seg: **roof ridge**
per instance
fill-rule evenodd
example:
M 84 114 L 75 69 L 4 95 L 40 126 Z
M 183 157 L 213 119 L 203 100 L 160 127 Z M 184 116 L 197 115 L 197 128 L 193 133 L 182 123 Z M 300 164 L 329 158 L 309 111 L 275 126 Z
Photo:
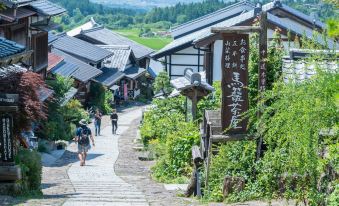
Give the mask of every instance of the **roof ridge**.
M 131 46 L 127 45 L 96 45 L 99 47 L 104 48 L 121 49 L 130 50 L 131 48 Z
M 238 6 L 241 5 L 245 5 L 247 4 L 253 6 L 253 8 L 256 6 L 252 3 L 246 0 L 243 1 L 237 2 L 233 4 L 232 4 L 220 9 L 208 14 L 202 16 L 192 20 L 179 25 L 172 28 L 171 27 L 171 31 L 173 31 L 179 28 L 192 23 L 194 22 L 198 22 L 206 18 L 207 17 L 212 16 L 214 15 Z
M 103 25 L 100 25 L 96 26 L 92 28 L 83 30 L 84 29 L 81 29 L 80 34 L 87 33 L 95 31 L 101 30 L 105 28 Z

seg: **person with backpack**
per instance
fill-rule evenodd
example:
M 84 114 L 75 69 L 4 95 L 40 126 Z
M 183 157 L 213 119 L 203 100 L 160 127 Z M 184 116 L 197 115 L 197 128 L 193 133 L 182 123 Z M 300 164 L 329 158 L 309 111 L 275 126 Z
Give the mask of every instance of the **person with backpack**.
M 115 134 L 116 134 L 116 133 L 118 126 L 117 121 L 118 123 L 118 116 L 115 109 L 114 111 L 113 109 L 113 112 L 110 117 L 112 122 L 112 133 Z
M 87 125 L 87 121 L 84 119 L 82 119 L 79 123 L 80 126 L 77 128 L 75 140 L 78 144 L 78 157 L 80 161 L 80 166 L 84 166 L 86 161 L 87 153 L 91 147 L 90 142 L 90 138 L 93 146 L 95 146 L 94 139 L 91 130 Z

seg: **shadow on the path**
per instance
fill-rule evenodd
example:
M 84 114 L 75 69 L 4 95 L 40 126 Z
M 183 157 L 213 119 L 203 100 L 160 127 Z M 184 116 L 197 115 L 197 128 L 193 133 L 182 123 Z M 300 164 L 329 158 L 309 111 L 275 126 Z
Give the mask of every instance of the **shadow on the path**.
M 48 167 L 61 167 L 69 165 L 73 163 L 79 162 L 78 155 L 78 153 L 77 152 L 73 152 L 68 150 L 66 150 L 62 157 L 52 165 Z M 86 160 L 91 160 L 99 157 L 103 155 L 104 154 L 89 153 Z
M 120 113 L 135 107 L 139 106 L 143 106 L 147 105 L 145 103 L 137 102 L 130 102 L 126 103 L 122 105 L 118 105 L 117 108 L 117 112 L 119 112 Z

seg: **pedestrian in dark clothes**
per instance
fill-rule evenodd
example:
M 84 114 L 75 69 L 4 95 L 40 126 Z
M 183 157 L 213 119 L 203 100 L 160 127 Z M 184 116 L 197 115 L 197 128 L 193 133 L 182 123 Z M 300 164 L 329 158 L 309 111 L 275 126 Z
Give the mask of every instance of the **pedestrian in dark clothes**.
M 115 134 L 116 134 L 116 133 L 118 126 L 118 113 L 117 115 L 116 110 L 113 110 L 113 112 L 110 117 L 112 122 L 112 133 Z
M 95 119 L 94 123 L 95 127 L 95 135 L 98 136 L 98 135 L 100 136 L 101 129 L 101 125 L 102 113 L 98 110 L 100 109 L 97 109 L 95 115 Z

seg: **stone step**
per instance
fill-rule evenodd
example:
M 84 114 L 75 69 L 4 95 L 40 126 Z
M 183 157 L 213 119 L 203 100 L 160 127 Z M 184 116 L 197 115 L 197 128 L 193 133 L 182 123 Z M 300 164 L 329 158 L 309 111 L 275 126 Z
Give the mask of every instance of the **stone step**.
M 77 198 L 75 199 L 82 198 L 100 198 L 117 199 L 133 199 L 144 200 L 145 198 L 145 196 L 143 195 L 139 195 L 131 194 L 133 195 L 123 194 L 107 194 L 103 195 L 93 194 L 87 193 L 89 194 L 76 194 L 69 197 L 72 198 Z
M 92 188 L 84 189 L 74 188 L 76 192 L 88 192 L 93 191 L 102 192 L 106 191 L 109 192 L 123 192 L 127 193 L 128 192 L 138 192 L 140 191 L 127 189 L 120 188 L 116 188 L 102 189 L 90 189 Z
M 145 195 L 141 192 L 136 192 L 132 191 L 134 192 L 116 191 L 89 191 L 81 192 L 82 195 L 83 194 L 100 195 L 98 196 L 103 195 L 125 195 L 123 194 L 132 195 Z M 76 195 L 78 194 L 73 194 Z M 80 193 L 79 191 L 78 192 Z
M 126 198 L 122 199 L 116 198 L 89 198 L 83 197 L 85 198 L 70 198 L 69 201 L 86 202 L 104 202 L 121 203 L 133 203 L 134 206 L 134 203 L 142 203 L 147 204 L 147 201 L 144 199 L 136 199 Z
M 117 202 L 118 203 L 112 202 L 97 201 L 93 202 L 82 202 L 71 200 L 69 201 L 67 201 L 63 206 L 97 206 L 149 206 L 149 204 L 147 203 L 133 203 Z

